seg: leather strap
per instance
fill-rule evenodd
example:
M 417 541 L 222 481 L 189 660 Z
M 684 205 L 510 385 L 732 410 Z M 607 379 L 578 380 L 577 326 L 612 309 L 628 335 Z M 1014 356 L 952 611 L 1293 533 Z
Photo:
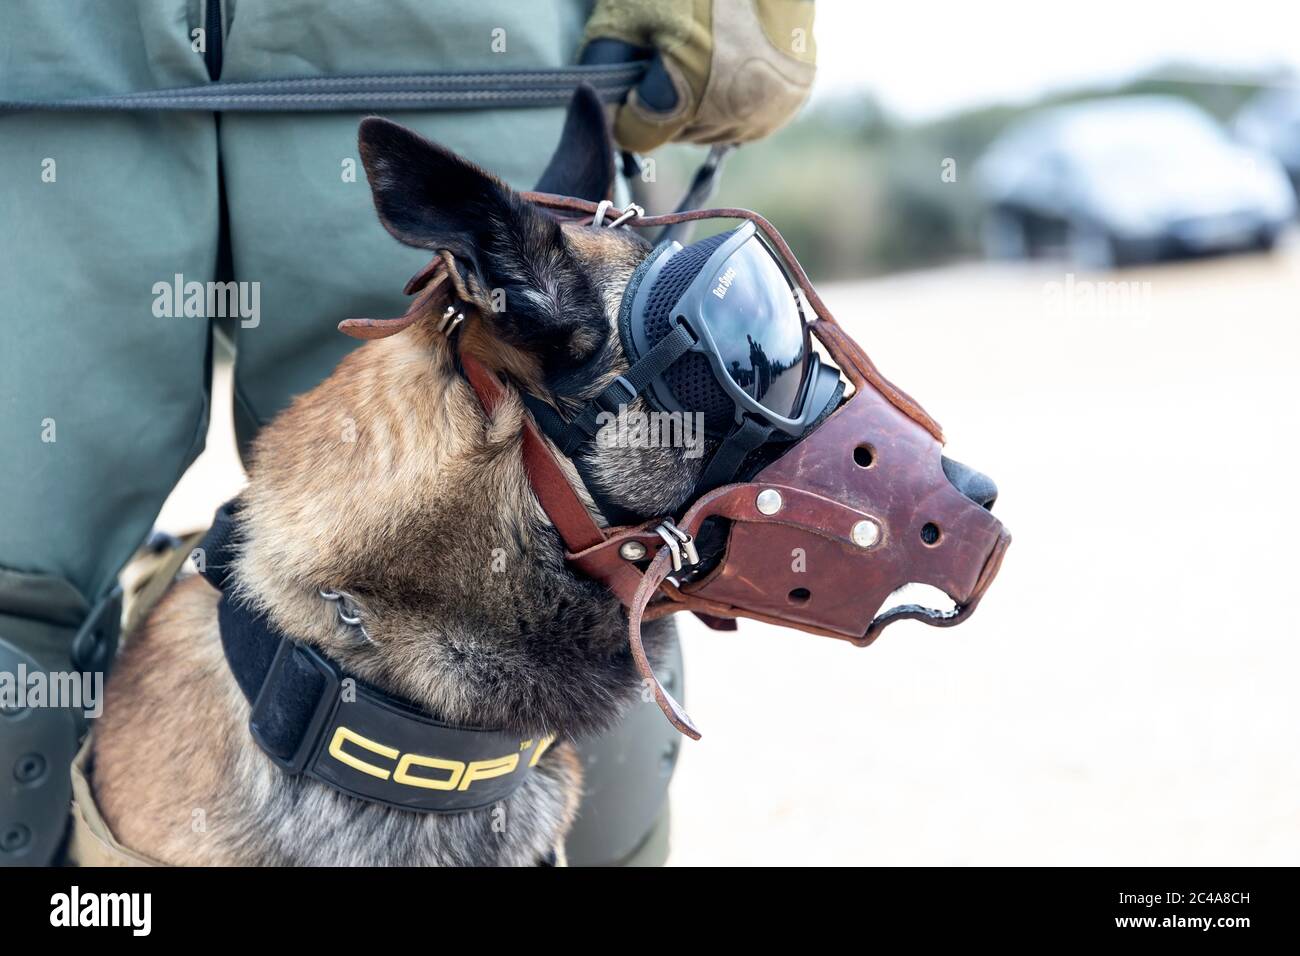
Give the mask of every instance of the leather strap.
M 693 536 L 708 517 L 724 517 L 734 521 L 785 524 L 851 545 L 850 530 L 856 522 L 872 517 L 835 501 L 794 487 L 769 484 L 739 483 L 715 489 L 703 496 L 687 511 L 677 527 Z M 655 674 L 642 645 L 641 625 L 652 601 L 671 572 L 671 555 L 668 548 L 661 548 L 647 569 L 628 607 L 630 647 L 638 670 L 667 719 L 682 733 L 694 739 L 700 739 L 700 732 L 684 709 L 662 685 Z M 617 556 L 622 543 L 631 540 L 645 541 L 653 532 L 644 527 L 611 535 L 594 550 L 582 555 L 570 556 L 574 563 L 594 574 Z M 682 602 L 677 605 L 720 618 L 732 618 L 742 614 L 775 623 L 785 623 L 771 617 L 749 614 L 736 609 L 692 598 L 674 589 L 668 600 Z M 777 514 L 767 516 L 757 509 L 758 492 L 765 490 L 775 491 L 781 495 L 783 506 Z
M 444 256 L 436 257 L 407 283 L 407 295 L 419 289 L 419 293 L 402 316 L 388 319 L 353 318 L 342 321 L 338 326 L 339 330 L 354 338 L 367 339 L 383 338 L 402 331 L 434 310 L 439 303 L 451 304 L 452 285 L 448 268 Z
M 525 419 L 523 427 L 523 457 L 528 478 L 548 515 L 568 550 L 582 550 L 603 541 L 603 534 L 565 475 L 557 459 L 549 452 L 533 424 Z M 467 377 L 486 413 L 491 416 L 504 395 L 504 387 L 498 378 L 469 353 L 461 353 L 460 360 Z
M 641 623 L 647 607 L 671 570 L 671 555 L 667 548 L 662 548 L 654 558 L 643 576 L 628 608 L 629 624 L 629 643 L 635 664 L 645 683 L 651 690 L 659 707 L 675 728 L 685 735 L 698 740 L 702 735 L 684 709 L 663 686 L 655 674 L 644 649 L 641 634 Z

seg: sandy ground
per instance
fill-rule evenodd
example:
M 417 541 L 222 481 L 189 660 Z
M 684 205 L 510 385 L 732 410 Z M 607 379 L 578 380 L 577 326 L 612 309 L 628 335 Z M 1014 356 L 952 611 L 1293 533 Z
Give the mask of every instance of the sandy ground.
M 901 622 L 869 649 L 747 622 L 733 635 L 714 634 L 684 619 L 689 706 L 705 738 L 685 744 L 674 788 L 674 864 L 1300 864 L 1299 633 L 1291 616 L 1296 587 L 1297 372 L 1300 368 L 1300 248 L 1270 256 L 1242 257 L 1067 279 L 1065 267 L 965 267 L 825 288 L 824 297 L 888 375 L 919 399 L 946 427 L 949 454 L 994 476 L 1002 492 L 996 510 L 1016 536 L 1002 573 L 975 617 L 955 630 Z M 170 499 L 159 524 L 172 530 L 201 522 L 240 482 L 228 417 L 219 414 L 207 452 Z M 1126 281 L 1127 302 L 1084 282 Z

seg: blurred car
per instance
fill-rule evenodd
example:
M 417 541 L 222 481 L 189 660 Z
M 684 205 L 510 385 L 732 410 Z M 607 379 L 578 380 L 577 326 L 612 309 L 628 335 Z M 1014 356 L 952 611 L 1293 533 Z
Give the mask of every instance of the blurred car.
M 1063 249 L 1079 266 L 1098 268 L 1237 249 L 1272 247 L 1295 212 L 1296 200 L 1282 168 L 1268 153 L 1233 142 L 1210 116 L 1191 104 L 1173 97 L 1141 96 L 1089 101 L 1050 109 L 1017 124 L 996 140 L 977 165 L 976 178 L 986 209 L 983 240 L 987 254 L 996 258 L 1028 258 Z
M 1239 140 L 1276 158 L 1286 171 L 1296 192 L 1300 194 L 1300 88 L 1291 87 L 1265 90 L 1246 103 L 1238 113 L 1234 121 L 1234 131 Z

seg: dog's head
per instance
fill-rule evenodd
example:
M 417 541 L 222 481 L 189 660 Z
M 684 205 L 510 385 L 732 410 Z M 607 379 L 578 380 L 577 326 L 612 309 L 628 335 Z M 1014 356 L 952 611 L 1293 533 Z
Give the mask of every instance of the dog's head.
M 450 718 L 525 729 L 590 727 L 610 717 L 610 703 L 637 688 L 649 665 L 625 649 L 623 608 L 598 576 L 574 573 L 535 499 L 519 444 L 519 403 L 510 399 L 478 435 L 480 403 L 453 374 L 453 354 L 504 372 L 543 422 L 548 416 L 532 399 L 569 412 L 587 406 L 630 367 L 641 291 L 649 301 L 666 278 L 646 278 L 669 254 L 704 263 L 669 246 L 657 253 L 631 229 L 564 222 L 482 169 L 391 121 L 368 119 L 361 126 L 360 147 L 380 220 L 393 236 L 439 260 L 417 276 L 427 286 L 401 320 L 360 322 L 381 336 L 411 327 L 404 339 L 349 355 L 337 374 L 262 432 L 245 513 L 249 543 L 238 571 L 290 633 L 312 633 L 352 671 L 392 685 Z M 897 615 L 955 624 L 979 600 L 1009 539 L 985 512 L 958 497 L 991 506 L 993 485 L 976 472 L 940 458 L 938 426 L 880 374 L 836 322 L 812 327 L 836 365 L 797 422 L 808 434 L 781 442 L 761 436 L 757 447 L 731 442 L 719 459 L 741 482 L 697 494 L 713 477 L 717 437 L 669 443 L 619 428 L 616 441 L 563 440 L 594 498 L 612 522 L 681 515 L 682 531 L 699 538 L 697 576 L 683 583 L 709 604 L 860 641 L 889 590 L 910 580 L 937 581 L 964 606 L 957 615 L 906 607 Z M 602 106 L 593 92 L 579 91 L 538 190 L 596 201 L 610 196 L 614 151 Z M 362 621 L 373 620 L 377 653 L 342 635 L 317 595 L 325 587 L 358 597 Z M 324 460 L 308 437 L 336 427 L 331 411 L 363 405 L 358 441 Z M 789 556 L 815 546 L 834 585 L 813 594 Z M 461 560 L 458 542 L 494 543 L 492 573 L 509 586 L 484 587 L 484 565 Z M 431 303 L 448 291 L 471 306 L 450 339 Z M 781 494 L 770 487 L 755 497 L 746 481 L 782 468 L 777 485 L 803 506 L 781 513 Z M 413 442 L 400 409 L 416 387 L 438 393 L 408 421 L 423 430 Z M 751 364 L 778 370 L 778 361 L 747 333 Z M 717 351 L 700 379 L 723 391 Z M 957 526 L 931 523 L 937 493 Z M 728 311 L 746 318 L 759 310 L 732 293 Z M 729 549 L 725 523 L 750 535 L 743 548 Z M 626 411 L 653 422 L 646 399 L 637 397 Z M 666 573 L 672 550 L 664 548 L 650 566 Z M 854 396 L 836 412 L 844 380 L 855 385 Z M 676 403 L 705 418 L 703 405 L 683 397 Z M 709 558 L 725 556 L 717 575 L 706 569 Z M 630 605 L 647 600 L 646 577 Z M 725 236 L 695 246 L 707 255 Z M 634 379 L 650 374 L 644 352 Z M 882 463 L 871 441 L 892 454 Z M 818 301 L 803 277 L 798 288 Z
M 559 409 L 570 410 L 593 398 L 628 366 L 617 329 L 619 308 L 630 277 L 651 249 L 650 244 L 630 230 L 565 224 L 524 199 L 494 175 L 404 127 L 373 117 L 360 125 L 360 150 L 381 222 L 392 235 L 407 245 L 453 254 L 481 318 L 465 330 L 465 345 L 489 366 L 503 369 L 538 398 Z M 688 434 L 675 443 L 635 434 L 646 410 L 639 398 L 631 407 L 622 439 L 589 443 L 581 452 L 590 489 L 601 499 L 635 515 L 647 517 L 675 511 L 689 499 L 713 446 L 703 434 Z M 598 201 L 609 197 L 614 183 L 614 149 L 602 104 L 592 90 L 582 87 L 572 101 L 559 144 L 536 189 Z

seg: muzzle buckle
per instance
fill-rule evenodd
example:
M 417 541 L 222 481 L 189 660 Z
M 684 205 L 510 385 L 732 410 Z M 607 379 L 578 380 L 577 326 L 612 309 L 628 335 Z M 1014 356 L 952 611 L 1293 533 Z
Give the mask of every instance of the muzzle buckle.
M 670 552 L 674 574 L 677 574 L 698 564 L 700 560 L 693 536 L 676 525 L 672 518 L 665 518 L 654 530 L 664 540 Z

